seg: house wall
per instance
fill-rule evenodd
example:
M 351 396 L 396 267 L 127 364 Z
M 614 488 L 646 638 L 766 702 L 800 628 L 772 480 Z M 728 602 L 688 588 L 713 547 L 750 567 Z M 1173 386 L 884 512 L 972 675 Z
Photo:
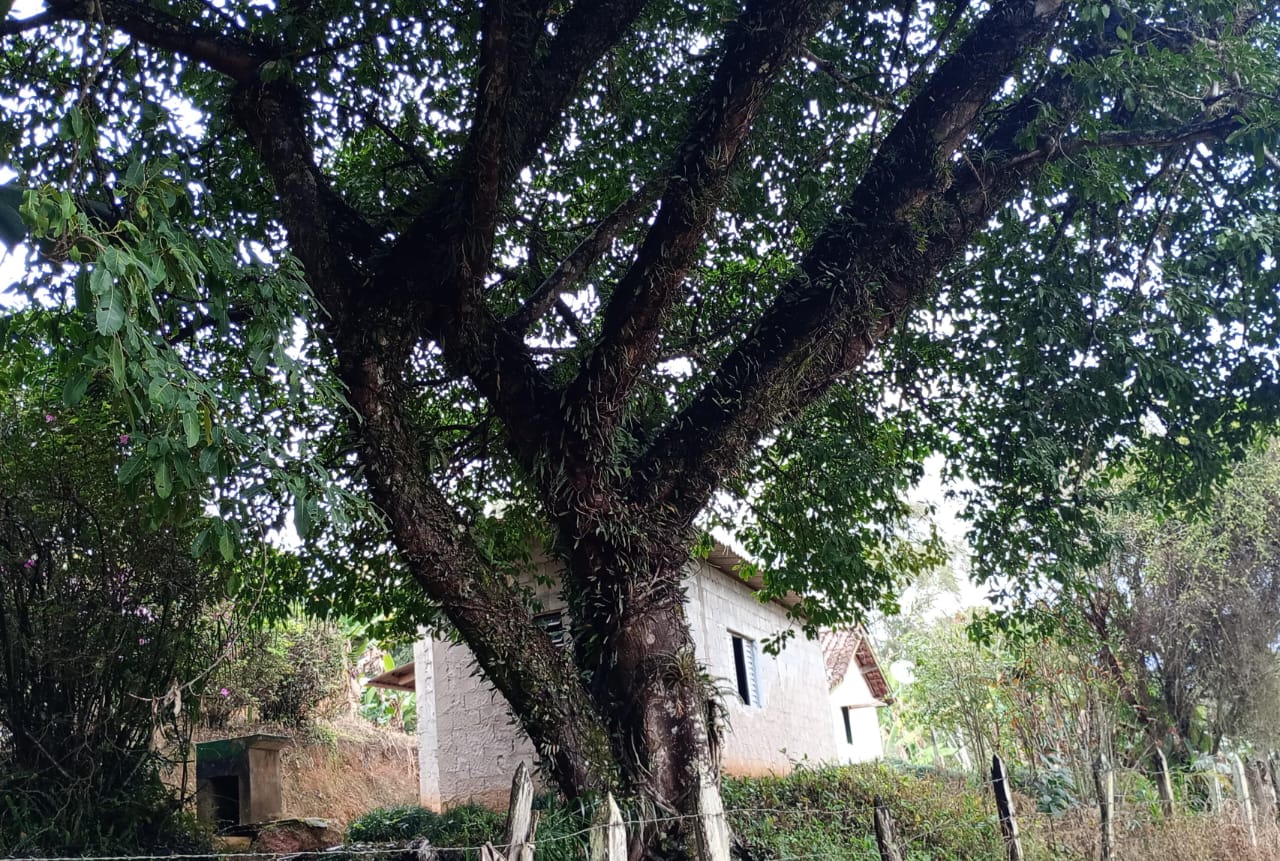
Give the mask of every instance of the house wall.
M 762 705 L 745 706 L 737 696 L 731 631 L 760 642 L 788 626 L 785 608 L 775 603 L 762 604 L 745 584 L 700 561 L 699 575 L 688 580 L 688 615 L 700 662 L 723 689 L 729 724 L 722 748 L 724 770 L 730 774 L 749 775 L 789 772 L 798 761 L 835 761 L 837 752 L 830 724 L 830 705 L 820 645 L 797 634 L 777 658 L 758 651 L 758 672 Z M 503 808 L 509 796 L 511 776 L 521 760 L 533 768 L 537 760 L 532 744 L 514 722 L 502 697 L 479 677 L 472 654 L 466 647 L 433 639 L 417 661 L 418 719 L 423 763 L 421 795 L 423 805 L 436 810 L 470 801 Z M 537 596 L 547 610 L 560 609 L 564 604 L 553 590 L 538 585 Z M 435 766 L 424 762 L 435 751 Z
M 856 666 L 850 666 L 842 683 L 831 691 L 829 703 L 836 750 L 836 761 L 843 763 L 858 763 L 883 758 L 883 746 L 876 701 L 864 678 Z M 849 743 L 845 729 L 842 707 L 850 707 L 849 717 L 854 742 Z
M 722 749 L 724 771 L 736 775 L 785 774 L 799 761 L 830 762 L 837 756 L 829 726 L 828 692 L 821 646 L 797 631 L 778 656 L 767 655 L 759 646 L 764 640 L 791 626 L 784 607 L 774 602 L 761 603 L 747 585 L 700 560 L 698 576 L 689 582 L 687 608 L 701 660 L 708 672 L 723 687 L 729 725 Z M 737 694 L 732 632 L 756 641 L 761 705 L 744 705 Z

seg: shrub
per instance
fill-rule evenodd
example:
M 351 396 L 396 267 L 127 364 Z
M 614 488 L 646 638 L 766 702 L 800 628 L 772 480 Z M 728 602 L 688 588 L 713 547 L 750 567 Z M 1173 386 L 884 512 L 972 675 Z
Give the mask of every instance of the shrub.
M 234 659 L 220 666 L 203 705 L 206 722 L 213 726 L 223 725 L 233 710 L 243 708 L 251 710 L 257 720 L 304 727 L 320 714 L 324 706 L 344 694 L 347 681 L 346 662 L 347 642 L 335 625 L 304 618 L 292 618 L 271 626 L 251 631 L 235 647 Z
M 388 843 L 403 842 L 426 836 L 440 819 L 438 814 L 417 805 L 401 805 L 374 809 L 364 814 L 348 825 L 346 837 L 349 842 L 368 843 Z
M 198 676 L 204 645 L 200 628 L 201 607 L 217 586 L 216 574 L 196 565 L 189 555 L 190 536 L 177 528 L 150 528 L 152 499 L 124 492 L 115 475 L 131 444 L 130 438 L 106 411 L 87 402 L 73 413 L 62 407 L 32 408 L 38 392 L 0 392 L 0 854 L 68 854 L 119 849 L 139 851 L 191 845 L 177 804 L 160 781 L 162 763 L 151 745 L 158 730 L 181 742 L 186 732 L 183 682 Z
M 436 853 L 440 861 L 467 861 L 468 853 L 460 849 L 477 847 L 488 841 L 496 842 L 502 839 L 502 830 L 505 824 L 505 815 L 474 804 L 463 804 L 438 815 L 415 804 L 374 809 L 358 818 L 347 827 L 347 838 L 349 842 L 370 843 L 403 843 L 424 837 L 432 846 L 450 850 Z M 544 857 L 540 850 L 539 857 Z
M 882 798 L 890 809 L 909 859 L 931 859 L 935 861 L 1003 861 L 1003 847 L 989 801 L 963 781 L 942 777 L 920 777 L 880 763 L 834 768 L 800 769 L 785 777 L 726 779 L 722 792 L 735 838 L 735 857 L 748 861 L 811 855 L 834 859 L 877 858 L 872 828 L 872 812 L 877 795 Z

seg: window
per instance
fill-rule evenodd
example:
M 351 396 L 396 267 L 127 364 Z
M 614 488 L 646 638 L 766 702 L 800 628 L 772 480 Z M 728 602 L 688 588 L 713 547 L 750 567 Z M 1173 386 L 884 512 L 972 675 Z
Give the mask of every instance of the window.
M 755 641 L 731 632 L 736 674 L 737 689 L 742 702 L 747 705 L 762 706 L 760 697 L 756 645 Z
M 567 631 L 564 622 L 564 615 L 562 611 L 555 611 L 546 613 L 536 614 L 533 618 L 534 623 L 545 632 L 557 648 L 565 648 L 568 644 Z
M 850 708 L 846 706 L 841 708 L 847 744 L 853 745 L 854 741 L 850 715 Z

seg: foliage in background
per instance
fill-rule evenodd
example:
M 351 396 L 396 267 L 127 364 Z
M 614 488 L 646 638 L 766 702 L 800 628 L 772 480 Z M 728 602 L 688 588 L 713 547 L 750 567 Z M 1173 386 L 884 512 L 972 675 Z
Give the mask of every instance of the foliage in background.
M 164 764 L 152 744 L 159 731 L 183 754 L 188 731 L 187 719 L 208 648 L 201 622 L 202 608 L 220 589 L 220 574 L 190 557 L 191 532 L 180 525 L 156 526 L 151 515 L 153 496 L 148 490 L 125 491 L 115 473 L 138 446 L 118 414 L 96 397 L 83 397 L 75 410 L 63 404 L 36 360 L 21 366 L 10 352 L 0 364 L 0 854 L 29 854 L 190 847 L 187 824 L 159 775 Z
M 365 687 L 358 706 L 359 715 L 375 725 L 400 730 L 409 734 L 415 733 L 417 726 L 416 695 L 408 692 Z
M 401 805 L 371 810 L 349 824 L 346 831 L 346 841 L 357 843 L 385 843 L 407 841 L 427 835 L 435 826 L 440 818 L 439 814 L 417 805 Z
M 335 624 L 296 615 L 290 618 L 247 630 L 233 646 L 227 660 L 219 665 L 206 689 L 202 704 L 204 718 L 210 726 L 224 726 L 234 712 L 244 710 L 251 720 L 303 727 L 316 717 L 337 709 L 344 704 L 347 688 L 348 640 Z
M 464 847 L 479 847 L 487 841 L 499 843 L 506 816 L 476 804 L 463 804 L 451 808 L 440 815 L 414 805 L 381 808 L 371 811 L 350 824 L 346 835 L 349 842 L 405 842 L 425 838 L 432 846 L 455 851 L 440 851 L 435 854 L 442 861 L 467 861 L 478 856 L 476 852 L 460 851 Z M 540 823 L 539 834 L 546 835 Z M 545 857 L 540 850 L 538 858 Z
M 1117 732 L 1126 745 L 1123 729 L 1133 718 L 1112 678 L 1096 661 L 1096 645 L 1061 626 L 1056 637 L 992 633 L 977 641 L 971 635 L 975 617 L 968 613 L 941 619 L 908 633 L 898 644 L 902 656 L 911 661 L 912 682 L 896 688 L 898 720 L 923 730 L 898 752 L 918 763 L 951 764 L 983 775 L 996 752 L 1018 769 L 1017 782 L 1045 811 L 1065 809 L 1081 797 L 1092 797 L 1092 764 L 1100 753 L 1114 761 Z M 1126 746 L 1123 753 L 1137 755 Z
M 1252 452 L 1204 507 L 1170 518 L 1144 504 L 1111 517 L 1117 549 L 1090 577 L 1091 589 L 1076 599 L 1077 609 L 1103 647 L 1098 661 L 1122 687 L 1150 742 L 1166 745 L 1174 757 L 1188 763 L 1198 753 L 1216 753 L 1225 741 L 1274 748 L 1280 740 L 1274 719 L 1280 704 L 1280 538 L 1280 446 L 1273 442 Z

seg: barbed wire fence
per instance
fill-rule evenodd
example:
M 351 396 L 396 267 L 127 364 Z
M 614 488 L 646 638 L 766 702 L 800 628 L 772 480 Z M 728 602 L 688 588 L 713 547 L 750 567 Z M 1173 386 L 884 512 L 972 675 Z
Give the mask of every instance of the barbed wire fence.
M 1208 761 L 1200 771 L 1182 775 L 1178 792 L 1167 775 L 1115 770 L 1102 759 L 1095 764 L 1096 807 L 1083 802 L 1053 813 L 1036 810 L 1025 797 L 1016 798 L 1002 761 L 996 756 L 988 785 L 992 801 L 989 819 L 979 823 L 921 819 L 918 810 L 894 810 L 881 797 L 823 808 L 760 806 L 689 815 L 624 816 L 610 795 L 597 809 L 590 823 L 572 831 L 537 836 L 540 812 L 532 810 L 533 784 L 527 768 L 522 765 L 515 774 L 505 830 L 497 844 L 434 846 L 425 841 L 350 845 L 303 851 L 218 851 L 209 853 L 36 856 L 0 856 L 5 861 L 271 861 L 531 861 L 552 849 L 556 858 L 582 858 L 591 861 L 626 861 L 633 836 L 681 822 L 706 829 L 707 820 L 717 820 L 735 834 L 749 833 L 752 825 L 765 821 L 786 826 L 805 820 L 829 825 L 834 820 L 846 825 L 847 845 L 798 846 L 774 851 L 743 847 L 741 857 L 757 861 L 806 861 L 823 858 L 839 861 L 923 861 L 943 855 L 960 830 L 982 857 L 1024 861 L 1047 859 L 1126 861 L 1151 858 L 1178 859 L 1211 845 L 1218 856 L 1250 861 L 1280 857 L 1280 809 L 1277 804 L 1274 759 L 1245 762 L 1235 755 Z M 709 852 L 714 861 L 729 861 L 728 846 Z

